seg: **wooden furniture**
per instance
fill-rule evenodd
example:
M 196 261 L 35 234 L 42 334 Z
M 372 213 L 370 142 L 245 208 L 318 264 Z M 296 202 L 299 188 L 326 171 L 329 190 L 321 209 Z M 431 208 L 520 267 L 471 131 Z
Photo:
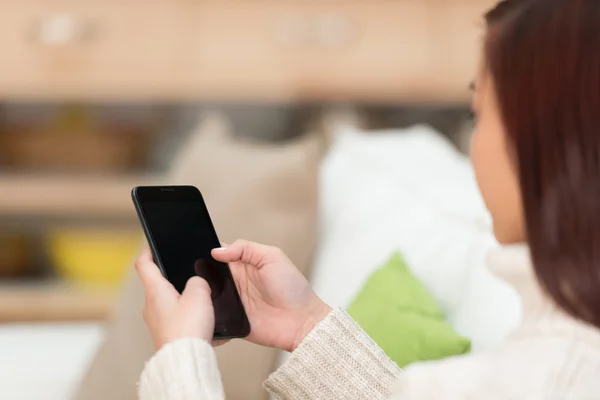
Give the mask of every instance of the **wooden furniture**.
M 0 174 L 0 215 L 47 217 L 58 217 L 65 216 L 95 218 L 118 217 L 133 220 L 136 215 L 131 201 L 130 192 L 135 185 L 149 185 L 160 182 L 160 177 L 144 176 L 123 178 L 74 176 L 39 176 L 19 174 Z
M 60 282 L 34 283 L 0 285 L 0 323 L 9 322 L 23 322 L 97 320 L 101 320 L 109 317 L 116 299 L 115 292 L 106 290 L 92 290 L 73 287 Z
M 159 183 L 161 178 L 146 176 L 123 178 L 55 177 L 54 176 L 40 177 L 29 175 L 5 175 L 0 175 L 0 190 L 3 194 L 0 198 L 0 219 L 4 217 L 35 219 L 88 219 L 120 221 L 136 224 L 135 213 L 130 198 L 130 191 L 133 186 Z M 64 282 L 43 280 L 39 282 L 28 282 L 8 281 L 0 284 L 0 323 L 7 322 L 92 320 L 107 318 L 112 311 L 112 307 L 116 299 L 114 290 L 93 288 L 77 285 L 70 285 Z
M 493 0 L 422 0 L 418 1 L 378 0 L 367 2 L 356 0 L 293 0 L 282 2 L 268 0 L 246 1 L 159 0 L 154 2 L 83 0 L 0 0 L 0 47 L 4 54 L 0 61 L 0 99 L 62 99 L 255 100 L 291 101 L 336 100 L 385 102 L 464 102 L 469 97 L 466 88 L 477 64 L 481 14 Z

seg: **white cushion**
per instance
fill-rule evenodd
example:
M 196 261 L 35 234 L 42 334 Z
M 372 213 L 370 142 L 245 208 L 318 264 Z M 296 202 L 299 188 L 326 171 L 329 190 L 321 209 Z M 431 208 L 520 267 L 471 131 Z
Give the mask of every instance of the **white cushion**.
M 97 324 L 13 324 L 0 326 L 0 352 L 1 356 L 0 369 L 0 399 L 23 400 L 64 400 L 72 397 L 77 386 L 102 339 L 103 328 Z
M 316 291 L 330 304 L 346 307 L 350 303 L 368 276 L 396 250 L 402 252 L 411 268 L 438 301 L 447 314 L 450 323 L 461 333 L 473 339 L 473 351 L 483 350 L 497 344 L 515 325 L 519 318 L 519 298 L 505 283 L 485 272 L 485 253 L 496 244 L 491 233 L 489 218 L 476 185 L 468 158 L 456 151 L 446 138 L 426 126 L 417 126 L 404 130 L 392 130 L 364 133 L 354 127 L 339 127 L 330 151 L 321 168 L 321 230 L 320 245 L 313 271 L 312 283 Z

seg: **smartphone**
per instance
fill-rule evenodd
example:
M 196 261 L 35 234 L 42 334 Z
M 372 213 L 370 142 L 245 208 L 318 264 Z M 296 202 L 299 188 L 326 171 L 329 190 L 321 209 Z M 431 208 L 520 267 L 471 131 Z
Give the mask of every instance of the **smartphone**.
M 165 278 L 171 282 L 177 291 L 182 293 L 188 280 L 195 275 L 200 276 L 208 282 L 215 311 L 215 324 L 214 339 L 240 338 L 248 336 L 250 332 L 250 325 L 230 270 L 227 264 L 216 261 L 211 254 L 212 249 L 220 247 L 220 243 L 200 191 L 195 186 L 154 186 L 152 187 L 135 187 L 132 191 L 132 198 L 155 261 Z

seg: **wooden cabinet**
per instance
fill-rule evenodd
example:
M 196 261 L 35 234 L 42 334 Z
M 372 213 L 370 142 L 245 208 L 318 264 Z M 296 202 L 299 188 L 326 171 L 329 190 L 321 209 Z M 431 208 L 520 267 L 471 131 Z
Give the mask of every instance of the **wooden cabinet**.
M 291 1 L 263 1 L 201 2 L 198 6 L 194 60 L 195 64 L 193 81 L 197 92 L 210 97 L 322 100 L 351 100 L 385 102 L 462 102 L 469 98 L 467 87 L 476 69 L 482 32 L 482 14 L 495 0 L 433 0 L 411 1 L 377 0 L 368 2 L 351 0 Z
M 115 0 L 0 0 L 0 98 L 154 99 L 165 100 L 199 99 L 212 100 L 347 100 L 385 101 L 463 101 L 469 96 L 465 89 L 477 60 L 476 40 L 479 36 L 479 16 L 492 0 L 424 0 L 420 1 L 378 0 L 367 2 L 356 0 L 287 1 L 261 0 L 206 1 L 190 0 L 119 1 Z
M 432 47 L 417 39 L 427 32 L 423 22 L 427 8 L 416 2 L 412 3 L 387 1 L 371 2 L 341 1 L 263 2 L 235 2 L 236 6 L 228 8 L 217 2 L 205 3 L 199 16 L 199 42 L 195 83 L 215 93 L 233 94 L 238 92 L 249 97 L 259 93 L 267 98 L 340 99 L 350 98 L 377 99 L 394 95 L 400 86 L 405 92 L 425 74 Z
M 18 2 L 2 0 L 0 4 L 0 96 L 6 98 L 104 98 L 142 97 L 159 93 L 169 95 L 177 91 L 187 81 L 180 71 L 183 66 L 188 65 L 186 58 L 189 47 L 185 41 L 191 37 L 186 21 L 190 18 L 185 2 L 171 1 L 157 1 L 141 2 L 135 1 L 23 0 Z

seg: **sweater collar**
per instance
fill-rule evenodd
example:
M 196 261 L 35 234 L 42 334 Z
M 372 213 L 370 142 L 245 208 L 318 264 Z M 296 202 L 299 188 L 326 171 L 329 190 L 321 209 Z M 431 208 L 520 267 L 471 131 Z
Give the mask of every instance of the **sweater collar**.
M 487 255 L 487 264 L 492 273 L 513 286 L 521 297 L 524 319 L 529 318 L 541 311 L 541 308 L 547 308 L 551 306 L 552 302 L 544 293 L 539 285 L 534 272 L 528 247 L 524 244 L 504 246 L 493 250 Z
M 537 335 L 541 332 L 547 332 L 552 331 L 573 334 L 583 338 L 593 338 L 600 345 L 600 330 L 588 324 L 573 318 L 556 305 L 540 286 L 534 272 L 529 249 L 526 245 L 520 244 L 501 247 L 490 252 L 487 258 L 487 264 L 492 273 L 504 280 L 516 289 L 522 300 L 522 321 L 515 334 L 521 336 Z

